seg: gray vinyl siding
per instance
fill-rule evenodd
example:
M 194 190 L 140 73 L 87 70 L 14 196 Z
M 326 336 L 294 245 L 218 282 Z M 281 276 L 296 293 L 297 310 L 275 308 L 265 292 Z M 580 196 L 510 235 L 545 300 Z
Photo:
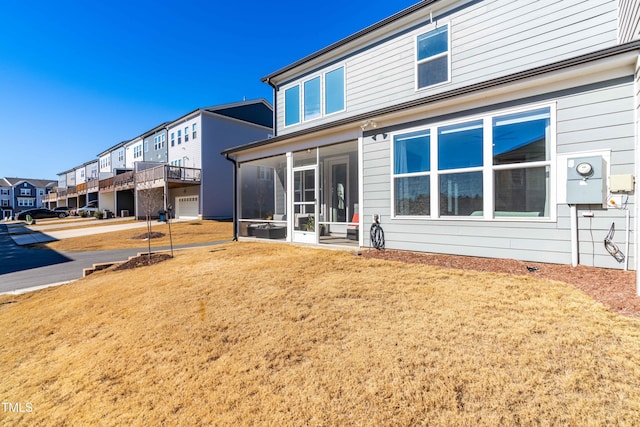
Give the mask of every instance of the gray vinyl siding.
M 516 0 L 473 2 L 439 21 L 438 11 L 434 8 L 434 20 L 441 25 L 449 23 L 451 36 L 451 82 L 418 91 L 415 87 L 415 35 L 432 28 L 426 18 L 417 19 L 399 32 L 382 36 L 377 42 L 362 47 L 347 56 L 327 58 L 332 68 L 341 63 L 345 64 L 346 95 L 347 111 L 296 125 L 284 128 L 284 89 L 297 82 L 303 82 L 305 78 L 284 82 L 277 94 L 278 135 L 281 135 L 315 125 L 412 100 L 577 56 L 593 51 L 616 45 L 618 41 L 617 5 L 615 0 Z M 319 70 L 305 70 L 305 75 L 313 71 Z
M 570 207 L 563 202 L 552 206 L 557 215 L 556 221 L 457 219 L 416 219 L 392 218 L 390 130 L 376 129 L 377 141 L 365 135 L 363 147 L 363 188 L 362 203 L 364 207 L 365 229 L 369 229 L 368 221 L 375 213 L 380 215 L 387 248 L 484 257 L 511 258 L 534 262 L 571 263 Z M 630 77 L 571 90 L 536 97 L 536 102 L 543 100 L 556 103 L 557 155 L 596 150 L 611 150 L 611 174 L 634 173 L 634 108 L 638 106 L 634 99 L 634 80 Z M 605 209 L 600 206 L 579 206 L 578 213 L 579 258 L 581 264 L 610 268 L 622 268 L 604 249 L 603 240 L 613 222 L 616 230 L 614 241 L 624 252 L 625 232 L 625 210 Z M 631 217 L 630 241 L 635 242 L 634 195 L 628 200 Z M 406 123 L 402 128 L 410 130 L 420 123 Z M 634 265 L 635 250 L 631 250 L 630 266 Z M 513 106 L 520 104 L 525 107 L 530 100 L 514 102 Z M 584 212 L 593 212 L 593 218 L 583 217 Z M 366 231 L 364 245 L 369 247 L 369 237 Z M 552 164 L 552 173 L 556 173 L 558 167 Z M 558 190 L 567 184 L 557 182 Z M 488 115 L 494 109 L 487 108 Z M 488 193 L 484 197 L 494 197 Z
M 167 158 L 168 148 L 169 141 L 166 129 L 163 129 L 155 133 L 149 135 L 144 138 L 143 148 L 143 157 L 144 161 L 164 163 L 168 162 Z M 164 135 L 165 139 L 164 144 L 160 148 L 156 150 L 154 140 L 155 136 L 161 136 Z M 145 146 L 148 150 L 144 150 Z
M 624 43 L 635 40 L 640 39 L 640 3 L 636 0 L 619 0 L 619 27 L 620 25 L 619 34 L 620 42 Z
M 267 138 L 272 131 L 270 129 L 237 120 L 201 114 L 201 129 L 198 136 L 202 158 L 201 193 L 200 201 L 201 205 L 201 211 L 203 219 L 233 218 L 233 179 L 234 173 L 233 164 L 220 154 L 223 149 L 229 146 L 239 145 Z

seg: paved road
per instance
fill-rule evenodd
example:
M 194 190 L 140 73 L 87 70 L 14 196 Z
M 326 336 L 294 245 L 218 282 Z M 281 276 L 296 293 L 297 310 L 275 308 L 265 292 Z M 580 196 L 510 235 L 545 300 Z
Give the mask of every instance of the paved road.
M 133 256 L 140 252 L 146 252 L 145 248 L 102 251 L 72 252 L 61 252 L 45 249 L 36 249 L 17 245 L 8 233 L 6 225 L 0 224 L 0 293 L 5 293 L 69 282 L 81 278 L 83 269 L 90 267 L 95 263 L 126 260 L 129 256 Z M 174 246 L 175 249 L 216 244 L 221 242 L 210 242 L 199 245 Z M 151 248 L 155 250 L 167 249 L 169 248 Z

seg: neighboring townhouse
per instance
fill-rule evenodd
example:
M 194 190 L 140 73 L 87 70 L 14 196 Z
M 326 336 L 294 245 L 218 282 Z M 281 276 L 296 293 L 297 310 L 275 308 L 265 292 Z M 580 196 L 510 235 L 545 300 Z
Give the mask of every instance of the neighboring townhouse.
M 141 136 L 144 142 L 143 161 L 148 162 L 167 163 L 167 130 L 166 128 L 168 121 L 146 132 Z
M 13 216 L 13 207 L 11 193 L 12 195 L 12 187 L 10 183 L 4 179 L 0 179 L 0 219 L 7 219 Z
M 135 162 L 143 161 L 143 137 L 139 136 L 125 144 L 125 169 L 133 170 Z
M 99 163 L 96 159 L 92 161 L 88 162 L 84 165 L 86 180 L 86 197 L 79 199 L 78 207 L 81 207 L 93 202 L 97 203 L 99 196 Z
M 233 185 L 231 181 L 233 165 L 220 155 L 220 151 L 229 145 L 246 143 L 266 138 L 272 135 L 273 111 L 267 100 L 259 99 L 197 109 L 171 122 L 166 122 L 128 141 L 123 141 L 98 154 L 98 159 L 59 174 L 57 192 L 50 195 L 46 200 L 50 207 L 66 205 L 78 208 L 92 201 L 98 201 L 98 206 L 119 216 L 134 215 L 138 218 L 143 218 L 148 214 L 157 219 L 160 211 L 172 209 L 174 216 L 185 218 L 219 219 L 233 217 Z
M 262 78 L 274 91 L 275 137 L 225 149 L 223 153 L 236 163 L 237 195 L 236 234 L 297 242 L 357 244 L 370 247 L 369 229 L 374 217 L 379 217 L 387 248 L 474 256 L 512 258 L 530 261 L 637 269 L 637 207 L 634 180 L 639 168 L 637 113 L 638 108 L 640 3 L 614 0 L 501 0 L 425 0 Z
M 136 170 L 137 205 L 136 210 L 138 217 L 143 216 L 145 211 L 150 211 L 155 215 L 158 210 L 164 210 L 171 207 L 176 217 L 211 219 L 231 218 L 233 214 L 233 186 L 231 181 L 233 166 L 219 154 L 232 140 L 241 144 L 266 138 L 272 134 L 273 111 L 267 100 L 259 99 L 197 109 L 165 125 L 167 140 L 167 165 L 154 162 L 139 163 Z M 149 200 L 139 196 L 141 191 L 155 189 L 162 189 L 160 197 L 156 197 L 153 204 L 149 206 Z M 165 135 L 159 131 L 156 135 Z M 165 141 L 160 139 L 160 145 Z
M 77 168 L 74 168 L 66 171 L 66 184 L 67 182 L 66 191 L 66 196 L 67 206 L 75 207 L 76 205 L 73 201 L 77 201 L 78 195 L 76 178 L 77 180 L 76 171 Z
M 142 146 L 142 141 L 139 137 L 132 140 L 121 142 L 98 154 L 100 183 L 99 184 L 98 205 L 101 209 L 110 211 L 121 216 L 128 216 L 134 214 L 134 206 L 133 161 L 130 162 L 131 168 L 128 168 L 126 156 L 127 146 L 131 147 L 130 151 L 133 155 L 133 145 Z
M 23 210 L 42 207 L 47 194 L 52 191 L 57 182 L 51 180 L 17 178 L 12 178 L 6 177 L 0 179 L 0 212 L 3 214 L 1 219 L 13 217 Z

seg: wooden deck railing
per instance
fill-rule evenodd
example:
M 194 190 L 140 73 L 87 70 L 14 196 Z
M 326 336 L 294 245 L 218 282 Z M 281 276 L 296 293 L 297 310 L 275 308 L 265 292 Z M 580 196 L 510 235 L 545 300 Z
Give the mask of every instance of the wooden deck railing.
M 124 173 L 116 175 L 114 178 L 113 184 L 116 190 L 130 189 L 134 187 L 134 171 L 129 171 Z
M 87 191 L 90 192 L 94 192 L 98 191 L 99 187 L 99 180 L 94 178 L 87 181 Z
M 114 181 L 114 177 L 110 177 L 110 178 L 103 179 L 99 181 L 99 190 L 100 192 L 113 191 L 114 186 L 113 181 Z
M 169 182 L 181 182 L 193 184 L 195 183 L 199 183 L 201 178 L 201 169 L 165 165 L 161 165 L 138 172 L 135 177 L 136 184 L 143 185 L 147 184 L 152 186 L 162 184 L 166 181 Z

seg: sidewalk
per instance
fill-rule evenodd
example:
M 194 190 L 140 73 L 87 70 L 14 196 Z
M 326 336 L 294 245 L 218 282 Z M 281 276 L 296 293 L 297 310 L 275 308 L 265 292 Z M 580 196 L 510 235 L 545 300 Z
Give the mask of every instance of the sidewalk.
M 39 243 L 43 243 L 75 237 L 79 237 L 116 231 L 146 227 L 146 221 L 139 221 L 122 223 L 121 219 L 112 219 L 108 220 L 100 220 L 101 225 L 85 226 L 77 223 L 71 224 L 57 224 L 35 225 L 29 226 L 24 223 L 5 224 L 11 237 L 16 244 L 21 246 Z M 81 225 L 81 227 L 67 230 L 55 230 L 44 232 L 48 229 L 69 227 Z M 172 224 L 179 221 L 175 219 L 172 219 Z

